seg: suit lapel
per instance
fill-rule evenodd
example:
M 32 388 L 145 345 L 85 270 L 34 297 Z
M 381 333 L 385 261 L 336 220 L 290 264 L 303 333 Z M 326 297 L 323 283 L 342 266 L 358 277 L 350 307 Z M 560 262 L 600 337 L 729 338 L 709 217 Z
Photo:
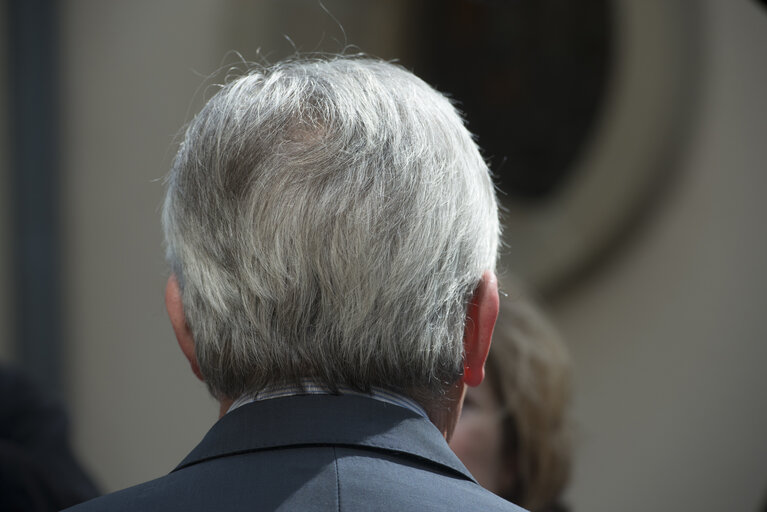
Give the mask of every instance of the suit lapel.
M 295 446 L 323 445 L 346 446 L 393 453 L 433 465 L 473 481 L 473 477 L 453 453 L 436 427 L 427 420 L 407 409 L 366 397 L 343 395 L 301 395 L 256 402 L 242 406 L 227 414 L 216 423 L 199 444 L 174 471 L 215 458 L 251 452 Z

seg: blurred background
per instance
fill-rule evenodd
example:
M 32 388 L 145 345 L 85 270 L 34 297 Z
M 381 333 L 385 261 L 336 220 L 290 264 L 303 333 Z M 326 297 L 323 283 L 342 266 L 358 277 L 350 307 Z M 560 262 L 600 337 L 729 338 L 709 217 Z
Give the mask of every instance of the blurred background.
M 169 472 L 217 419 L 217 405 L 193 376 L 179 352 L 164 311 L 165 267 L 159 218 L 165 176 L 185 124 L 228 75 L 247 68 L 243 61 L 271 62 L 300 51 L 361 52 L 399 62 L 457 100 L 495 172 L 504 207 L 505 239 L 501 275 L 518 275 L 540 295 L 566 338 L 575 363 L 576 464 L 567 500 L 576 511 L 713 510 L 760 510 L 767 498 L 767 408 L 763 373 L 767 358 L 767 275 L 766 271 L 767 111 L 767 10 L 761 2 L 743 0 L 433 1 L 273 0 L 269 1 L 143 0 L 129 2 L 5 0 L 0 7 L 0 360 L 20 365 L 69 406 L 76 452 L 104 490 L 116 490 Z

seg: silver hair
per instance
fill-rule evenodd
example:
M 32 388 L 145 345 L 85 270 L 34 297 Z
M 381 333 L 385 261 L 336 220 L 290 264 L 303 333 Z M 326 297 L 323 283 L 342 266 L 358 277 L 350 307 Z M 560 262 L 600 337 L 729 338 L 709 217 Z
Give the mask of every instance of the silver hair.
M 257 69 L 225 85 L 190 123 L 169 175 L 163 217 L 168 259 L 181 284 L 186 319 L 194 338 L 200 369 L 213 396 L 235 398 L 270 385 L 313 378 L 332 388 L 343 385 L 365 390 L 378 386 L 415 395 L 437 397 L 462 374 L 464 324 L 467 304 L 484 271 L 495 268 L 500 228 L 494 189 L 486 163 L 451 102 L 407 70 L 393 64 L 364 58 L 296 59 Z

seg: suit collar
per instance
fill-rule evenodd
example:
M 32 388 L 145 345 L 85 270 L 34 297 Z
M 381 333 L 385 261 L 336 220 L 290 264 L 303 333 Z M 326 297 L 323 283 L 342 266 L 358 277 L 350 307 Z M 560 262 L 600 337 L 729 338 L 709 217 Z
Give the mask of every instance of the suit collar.
M 439 430 L 427 420 L 404 408 L 365 397 L 341 395 L 303 395 L 260 401 L 245 405 L 225 415 L 213 426 L 200 443 L 181 463 L 174 471 L 215 458 L 263 450 L 304 445 L 323 445 L 350 446 L 379 451 L 395 452 L 408 458 L 421 460 L 473 481 L 473 477 L 449 448 Z

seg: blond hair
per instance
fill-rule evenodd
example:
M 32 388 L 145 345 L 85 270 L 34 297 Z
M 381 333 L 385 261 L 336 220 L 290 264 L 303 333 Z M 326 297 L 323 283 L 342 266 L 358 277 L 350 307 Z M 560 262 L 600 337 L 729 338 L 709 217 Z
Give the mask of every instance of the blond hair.
M 494 390 L 504 414 L 503 430 L 504 438 L 503 454 L 514 473 L 514 486 L 500 494 L 505 498 L 533 511 L 541 510 L 556 505 L 569 478 L 571 462 L 571 448 L 570 429 L 567 412 L 570 399 L 570 356 L 558 332 L 538 308 L 527 296 L 516 293 L 501 301 L 501 308 L 487 364 L 488 382 Z

